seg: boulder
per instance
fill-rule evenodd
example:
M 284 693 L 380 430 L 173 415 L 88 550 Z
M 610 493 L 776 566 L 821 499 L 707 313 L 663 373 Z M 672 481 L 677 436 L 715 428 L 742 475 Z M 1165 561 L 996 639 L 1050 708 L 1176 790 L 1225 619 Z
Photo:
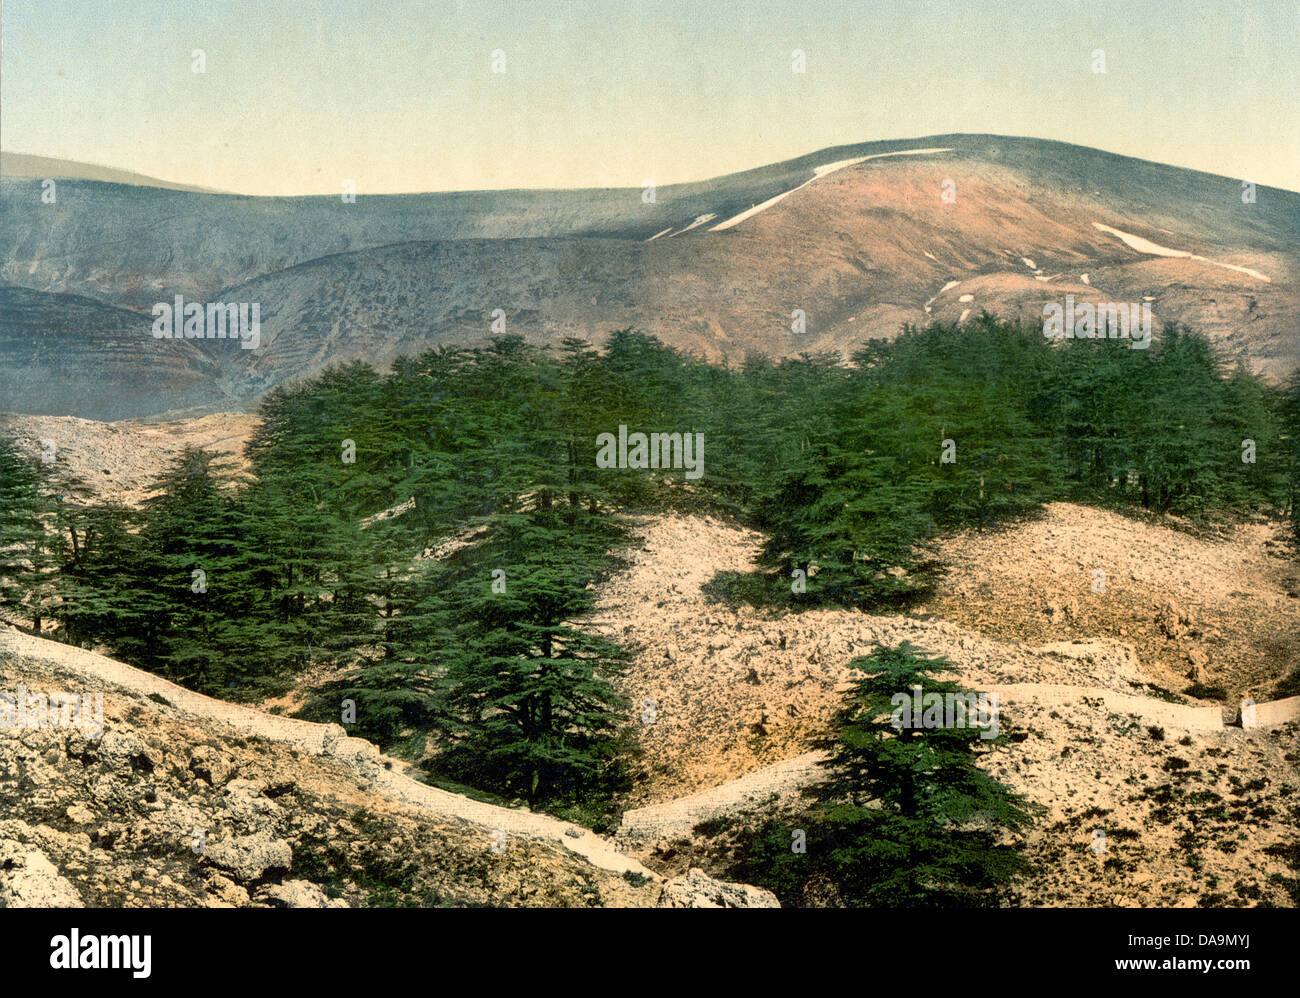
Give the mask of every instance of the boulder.
M 208 844 L 205 857 L 209 863 L 228 872 L 238 881 L 245 883 L 257 882 L 271 873 L 288 871 L 292 864 L 292 851 L 289 844 L 264 833 L 257 833 L 252 835 L 228 838 Z
M 208 903 L 208 907 L 246 907 L 249 903 L 249 895 L 246 889 L 228 878 L 223 876 L 215 876 L 209 880 L 208 886 L 211 893 Z
M 0 843 L 0 907 L 27 908 L 64 908 L 83 907 L 83 901 L 77 891 L 40 850 L 11 841 Z
M 162 755 L 133 731 L 111 730 L 104 734 L 98 743 L 99 755 L 104 764 L 119 772 L 153 772 L 162 762 Z
M 320 908 L 346 906 L 346 902 L 334 902 L 328 898 L 319 886 L 308 881 L 298 880 L 290 880 L 279 884 L 268 885 L 257 892 L 256 900 L 276 908 Z
M 200 779 L 215 787 L 223 785 L 230 776 L 231 766 L 221 753 L 209 745 L 196 745 L 192 751 L 189 762 L 189 768 L 196 778 Z
M 242 779 L 235 779 L 226 784 L 222 803 L 228 816 L 235 821 L 243 823 L 249 831 L 263 830 L 281 816 L 281 808 L 265 796 L 266 784 L 262 782 Z
M 664 886 L 659 903 L 660 908 L 780 908 L 775 894 L 751 885 L 720 882 L 710 877 L 700 869 L 691 868 L 686 875 L 669 880 Z

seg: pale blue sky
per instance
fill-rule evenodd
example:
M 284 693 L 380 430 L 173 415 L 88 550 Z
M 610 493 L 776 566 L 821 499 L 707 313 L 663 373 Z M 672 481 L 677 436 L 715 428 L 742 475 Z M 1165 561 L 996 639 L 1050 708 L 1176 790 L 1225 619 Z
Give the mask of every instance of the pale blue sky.
M 374 0 L 4 0 L 1 114 L 5 150 L 87 161 L 208 187 L 257 194 L 339 193 L 342 178 L 355 179 L 359 193 L 514 187 L 638 186 L 701 179 L 770 163 L 836 144 L 954 132 L 983 132 L 1051 138 L 1300 191 L 1300 35 L 1296 0 L 1096 0 L 818 2 L 729 4 L 720 0 L 384 2 Z M 191 72 L 191 49 L 206 52 L 206 74 Z M 506 74 L 491 73 L 491 51 L 506 51 Z M 1091 72 L 1091 51 L 1105 50 L 1107 74 Z M 793 49 L 806 51 L 807 73 L 791 73 Z

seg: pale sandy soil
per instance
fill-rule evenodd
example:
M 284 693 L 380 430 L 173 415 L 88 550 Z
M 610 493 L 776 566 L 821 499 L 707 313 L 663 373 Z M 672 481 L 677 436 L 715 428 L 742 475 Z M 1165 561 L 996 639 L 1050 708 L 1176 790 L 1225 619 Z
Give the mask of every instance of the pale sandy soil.
M 319 724 L 271 715 L 261 710 L 217 700 L 183 688 L 150 673 L 85 650 L 28 635 L 11 628 L 0 628 L 0 676 L 5 690 L 16 689 L 20 683 L 31 689 L 83 690 L 96 687 L 106 689 L 108 702 L 138 699 L 162 704 L 166 718 L 179 718 L 224 734 L 229 730 L 247 738 L 264 738 L 296 750 L 302 757 L 331 759 L 356 782 L 357 789 L 374 801 L 402 805 L 424 815 L 477 824 L 487 848 L 490 831 L 547 842 L 578 855 L 596 867 L 620 874 L 630 870 L 646 874 L 644 869 L 591 832 L 549 816 L 479 802 L 417 782 L 406 775 L 407 765 L 382 755 L 369 742 L 347 736 L 342 726 Z M 0 729 L 0 737 L 26 738 L 23 729 Z M 116 727 L 110 710 L 104 730 Z
M 933 598 L 907 615 L 871 615 L 842 609 L 784 613 L 712 603 L 700 589 L 719 571 L 749 571 L 763 538 L 751 531 L 709 517 L 659 516 L 638 520 L 642 543 L 628 551 L 629 566 L 602 585 L 589 625 L 626 645 L 635 658 L 620 683 L 643 747 L 638 781 L 626 804 L 649 810 L 631 847 L 649 867 L 670 874 L 692 857 L 717 872 L 726 843 L 675 841 L 700 798 L 673 805 L 689 795 L 726 796 L 733 819 L 757 807 L 770 788 L 790 793 L 806 773 L 809 738 L 822 731 L 848 680 L 847 663 L 881 645 L 906 641 L 950 659 L 968 685 L 1003 690 L 1005 723 L 1019 735 L 989 763 L 1000 778 L 1049 810 L 1025 841 L 1039 872 L 1021 887 L 1025 904 L 1150 904 L 1291 903 L 1271 876 L 1287 873 L 1281 858 L 1265 851 L 1296 838 L 1299 746 L 1296 725 L 1251 732 L 1232 727 L 1238 698 L 1273 699 L 1278 681 L 1300 663 L 1300 574 L 1293 549 L 1276 523 L 1244 522 L 1213 537 L 1060 502 L 1037 518 L 996 533 L 961 532 L 939 542 L 936 553 L 951 567 Z M 224 453 L 226 466 L 237 471 L 254 416 L 217 415 L 186 423 L 96 423 L 66 418 L 1 417 L 34 455 L 44 438 L 57 441 L 62 473 L 79 477 L 104 498 L 137 505 L 148 481 L 189 441 Z M 1180 694 L 1194 679 L 1225 688 L 1221 699 L 1198 699 Z M 292 708 L 323 673 L 267 707 Z M 1091 849 L 1096 829 L 1108 831 L 1106 852 Z M 1106 572 L 1106 592 L 1091 591 L 1097 569 Z M 752 774 L 738 795 L 723 787 Z
M 218 413 L 199 418 L 161 422 L 129 420 L 108 423 L 69 417 L 0 414 L 0 433 L 13 436 L 21 449 L 36 459 L 49 450 L 43 441 L 54 441 L 54 470 L 61 484 L 81 483 L 84 494 L 106 502 L 138 507 L 149 494 L 148 487 L 189 444 L 219 453 L 215 468 L 240 476 L 248 470 L 243 457 L 243 446 L 259 422 L 257 416 L 239 413 Z
M 1225 703 L 1236 704 L 1245 696 L 1260 701 L 1272 698 L 1277 681 L 1300 664 L 1300 565 L 1284 524 L 1265 521 L 1245 522 L 1227 529 L 1222 537 L 1203 537 L 1107 511 L 1065 503 L 1048 504 L 1044 517 L 998 532 L 963 532 L 944 539 L 937 545 L 938 555 L 951 569 L 925 611 L 994 636 L 1029 641 L 1108 637 L 1133 645 L 1152 681 L 1172 691 L 1182 691 L 1194 680 L 1225 688 Z M 1105 571 L 1105 593 L 1092 592 L 1094 571 Z
M 761 539 L 758 534 L 715 519 L 684 516 L 646 518 L 638 527 L 644 543 L 628 553 L 629 566 L 601 587 L 591 624 L 632 649 L 636 661 L 621 681 L 621 691 L 632 701 L 644 751 L 644 777 L 632 799 L 638 804 L 665 800 L 726 781 L 751 770 L 805 752 L 808 738 L 819 731 L 849 677 L 847 663 L 881 645 L 908 641 L 930 654 L 947 656 L 970 684 L 1003 686 L 1031 684 L 1086 688 L 1147 697 L 1154 712 L 1164 701 L 1152 695 L 1153 674 L 1128 642 L 1104 636 L 1042 633 L 1034 643 L 1003 639 L 947 620 L 834 609 L 794 613 L 729 606 L 710 600 L 701 589 L 718 571 L 752 570 Z M 1198 703 L 1178 695 L 1176 702 Z

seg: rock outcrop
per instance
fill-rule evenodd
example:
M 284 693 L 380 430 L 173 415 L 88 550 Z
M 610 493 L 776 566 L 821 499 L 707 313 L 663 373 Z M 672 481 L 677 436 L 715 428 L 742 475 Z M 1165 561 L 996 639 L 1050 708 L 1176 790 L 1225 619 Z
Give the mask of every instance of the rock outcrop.
M 0 689 L 99 695 L 103 698 L 102 733 L 48 726 L 0 727 L 0 906 L 335 907 L 390 905 L 597 906 L 654 907 L 706 900 L 704 893 L 665 892 L 665 880 L 587 829 L 540 814 L 489 805 L 419 783 L 402 773 L 402 765 L 336 725 L 309 724 L 206 698 L 102 656 L 0 627 Z M 726 896 L 730 907 L 759 897 L 739 888 Z
M 779 908 L 780 904 L 771 892 L 749 885 L 723 883 L 708 876 L 701 869 L 691 868 L 686 875 L 671 879 L 664 887 L 660 906 L 674 908 Z

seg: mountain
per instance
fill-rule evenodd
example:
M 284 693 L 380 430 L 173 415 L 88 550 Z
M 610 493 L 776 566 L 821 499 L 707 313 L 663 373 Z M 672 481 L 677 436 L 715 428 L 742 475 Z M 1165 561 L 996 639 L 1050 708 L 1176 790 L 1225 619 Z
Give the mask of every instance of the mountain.
M 76 161 L 9 152 L 0 152 L 0 176 L 19 178 L 91 180 L 110 183 L 203 193 L 220 193 L 212 189 L 172 182 L 120 169 Z
M 160 413 L 172 408 L 174 398 L 188 399 L 190 405 L 217 405 L 224 400 L 217 394 L 218 366 L 196 347 L 194 341 L 154 339 L 151 332 L 151 319 L 132 311 L 103 304 L 78 295 L 53 294 L 0 285 L 0 408 L 42 415 L 84 414 L 96 419 L 119 419 L 142 413 Z
M 904 323 L 963 321 L 987 311 L 1039 324 L 1046 302 L 1147 303 L 1155 324 L 1182 322 L 1209 336 L 1227 357 L 1279 378 L 1300 367 L 1300 194 L 1261 186 L 1246 204 L 1241 181 L 1043 140 L 977 135 L 947 135 L 840 147 L 712 181 L 658 188 L 651 204 L 640 189 L 471 192 L 379 196 L 252 198 L 73 180 L 59 184 L 57 205 L 42 205 L 35 180 L 0 179 L 0 282 L 47 294 L 40 307 L 50 327 L 73 331 L 84 318 L 85 298 L 142 314 L 181 293 L 189 300 L 259 303 L 262 327 L 260 349 L 244 351 L 228 340 L 193 341 L 202 382 L 157 340 L 110 376 L 107 390 L 128 398 L 113 413 L 249 407 L 270 387 L 356 357 L 380 364 L 443 343 L 482 343 L 499 308 L 509 331 L 543 343 L 574 334 L 596 340 L 629 325 L 712 360 L 737 363 L 751 350 L 781 356 L 820 351 L 850 352 L 865 339 L 893 336 Z M 91 362 L 101 344 L 88 328 L 81 361 L 67 365 L 67 382 L 102 383 Z M 39 392 L 0 398 L 0 409 L 49 412 Z M 101 418 L 107 410 L 88 397 L 65 414 Z M 155 384 L 167 401 L 133 397 L 132 384 Z M 4 391 L 25 383 L 21 358 Z M 791 330 L 797 309 L 805 315 L 805 331 Z M 21 322 L 4 336 L 31 334 Z

